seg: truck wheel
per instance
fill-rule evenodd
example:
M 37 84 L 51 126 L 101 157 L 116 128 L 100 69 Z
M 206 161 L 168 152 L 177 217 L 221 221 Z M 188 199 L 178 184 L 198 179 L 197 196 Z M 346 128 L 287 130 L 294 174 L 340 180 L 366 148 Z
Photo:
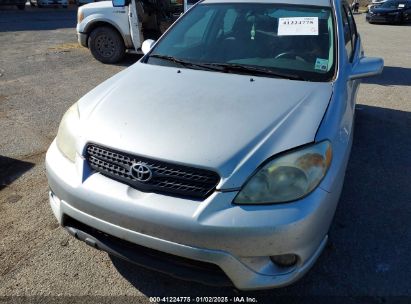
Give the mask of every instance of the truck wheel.
M 25 4 L 19 4 L 21 5 L 17 5 L 17 8 L 20 10 L 25 10 Z
M 88 45 L 93 56 L 102 63 L 106 63 L 110 64 L 115 63 L 119 61 L 124 57 L 125 53 L 125 48 L 123 39 L 117 31 L 110 27 L 104 26 L 97 28 L 93 30 L 89 36 Z

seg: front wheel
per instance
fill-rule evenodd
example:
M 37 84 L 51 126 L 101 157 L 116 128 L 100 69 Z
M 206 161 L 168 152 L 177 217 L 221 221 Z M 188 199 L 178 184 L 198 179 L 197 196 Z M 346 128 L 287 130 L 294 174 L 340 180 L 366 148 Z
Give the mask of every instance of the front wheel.
M 125 49 L 124 42 L 122 38 L 118 32 L 114 29 L 106 26 L 102 26 L 97 28 L 93 30 L 89 36 L 88 42 L 88 46 L 93 56 L 100 62 L 110 64 L 118 62 L 124 57 L 125 53 Z

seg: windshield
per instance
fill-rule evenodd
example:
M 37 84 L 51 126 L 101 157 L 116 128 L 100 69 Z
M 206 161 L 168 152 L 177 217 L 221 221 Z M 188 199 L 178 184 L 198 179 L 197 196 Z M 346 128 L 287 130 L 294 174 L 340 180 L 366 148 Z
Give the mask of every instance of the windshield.
M 384 3 L 379 7 L 386 8 L 390 8 L 394 9 L 401 8 L 405 7 L 407 3 L 404 1 L 388 1 Z
M 335 62 L 334 21 L 330 8 L 276 4 L 238 3 L 228 4 L 199 4 L 186 14 L 173 27 L 159 42 L 146 59 L 146 63 L 161 65 L 178 66 L 182 65 L 188 68 L 212 70 L 214 66 L 216 71 L 272 77 L 281 77 L 313 81 L 329 81 L 334 77 Z

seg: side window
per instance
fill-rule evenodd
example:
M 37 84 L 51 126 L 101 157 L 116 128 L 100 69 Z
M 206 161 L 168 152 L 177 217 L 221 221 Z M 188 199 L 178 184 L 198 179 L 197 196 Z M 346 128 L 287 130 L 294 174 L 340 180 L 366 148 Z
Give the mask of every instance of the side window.
M 349 58 L 353 57 L 352 56 L 353 50 L 353 45 L 352 43 L 350 26 L 347 12 L 344 5 L 341 8 L 343 26 L 344 36 L 345 46 L 348 57 Z
M 357 38 L 358 36 L 357 29 L 354 17 L 352 11 L 349 7 L 347 7 L 348 19 L 350 27 L 352 40 L 353 42 L 353 48 L 355 49 Z
M 357 30 L 354 18 L 351 10 L 345 3 L 342 7 L 342 16 L 344 32 L 344 36 L 345 42 L 348 58 L 352 61 L 353 54 L 355 50 L 356 43 L 358 34 L 357 35 Z
M 193 46 L 197 44 L 201 43 L 205 34 L 205 30 L 212 17 L 214 14 L 214 10 L 209 10 L 208 12 L 201 17 L 198 21 L 193 24 L 189 30 L 185 33 L 183 43 L 186 47 Z

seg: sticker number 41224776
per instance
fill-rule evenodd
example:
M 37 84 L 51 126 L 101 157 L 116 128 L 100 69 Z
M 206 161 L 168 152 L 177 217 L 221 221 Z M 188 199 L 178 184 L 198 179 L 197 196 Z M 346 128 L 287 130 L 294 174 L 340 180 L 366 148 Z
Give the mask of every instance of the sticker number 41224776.
M 318 17 L 289 17 L 285 18 L 279 18 L 278 29 L 278 36 L 299 36 L 312 35 L 316 36 L 319 34 L 318 25 Z

